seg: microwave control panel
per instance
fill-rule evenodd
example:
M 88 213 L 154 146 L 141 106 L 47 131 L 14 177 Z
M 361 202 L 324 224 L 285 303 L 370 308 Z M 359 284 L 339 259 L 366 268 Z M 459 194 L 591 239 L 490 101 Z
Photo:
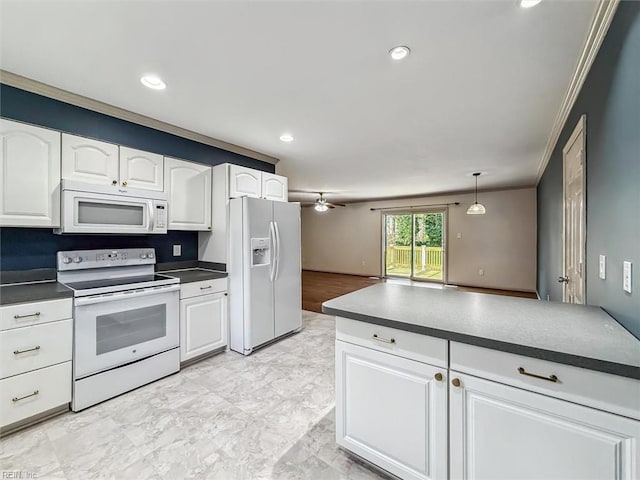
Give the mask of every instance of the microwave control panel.
M 155 223 L 156 227 L 160 228 L 164 228 L 166 225 L 166 207 L 163 205 L 155 205 L 155 209 L 156 213 Z

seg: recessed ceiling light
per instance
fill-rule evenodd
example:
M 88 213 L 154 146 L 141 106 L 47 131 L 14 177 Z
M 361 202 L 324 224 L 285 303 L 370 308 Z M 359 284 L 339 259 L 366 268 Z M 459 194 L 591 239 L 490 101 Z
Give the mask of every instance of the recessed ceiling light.
M 294 138 L 293 137 L 291 134 L 283 134 L 280 136 L 280 140 L 287 143 L 292 142 Z
M 401 60 L 405 58 L 409 55 L 410 51 L 409 47 L 405 46 L 396 46 L 389 51 L 389 55 L 395 60 Z
M 519 6 L 522 8 L 530 8 L 535 6 L 539 4 L 543 0 L 519 0 Z
M 145 86 L 152 89 L 157 90 L 162 90 L 166 88 L 166 85 L 162 79 L 155 75 L 145 75 L 140 78 L 141 83 Z

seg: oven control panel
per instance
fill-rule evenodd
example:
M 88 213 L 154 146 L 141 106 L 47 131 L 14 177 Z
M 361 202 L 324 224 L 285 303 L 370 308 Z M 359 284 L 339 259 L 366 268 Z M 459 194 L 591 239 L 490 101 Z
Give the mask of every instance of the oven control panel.
M 78 270 L 115 267 L 156 264 L 155 248 L 132 248 L 130 249 L 111 249 L 91 250 L 63 251 L 57 252 L 57 267 L 58 271 Z

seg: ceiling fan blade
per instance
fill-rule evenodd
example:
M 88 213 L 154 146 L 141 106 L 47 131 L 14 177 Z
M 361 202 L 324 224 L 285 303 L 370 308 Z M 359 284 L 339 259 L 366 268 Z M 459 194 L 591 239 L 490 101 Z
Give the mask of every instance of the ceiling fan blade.
M 337 206 L 343 207 L 347 206 L 345 204 L 333 203 L 327 202 L 326 204 L 331 208 L 335 208 Z

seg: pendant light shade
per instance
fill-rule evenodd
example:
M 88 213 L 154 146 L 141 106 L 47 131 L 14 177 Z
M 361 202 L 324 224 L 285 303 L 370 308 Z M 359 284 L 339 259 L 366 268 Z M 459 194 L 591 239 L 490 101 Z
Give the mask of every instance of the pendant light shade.
M 475 202 L 468 209 L 466 213 L 469 215 L 482 215 L 486 213 L 485 206 L 478 202 L 478 189 L 477 185 L 478 177 L 482 174 L 479 172 L 473 174 L 476 180 L 475 189 Z

